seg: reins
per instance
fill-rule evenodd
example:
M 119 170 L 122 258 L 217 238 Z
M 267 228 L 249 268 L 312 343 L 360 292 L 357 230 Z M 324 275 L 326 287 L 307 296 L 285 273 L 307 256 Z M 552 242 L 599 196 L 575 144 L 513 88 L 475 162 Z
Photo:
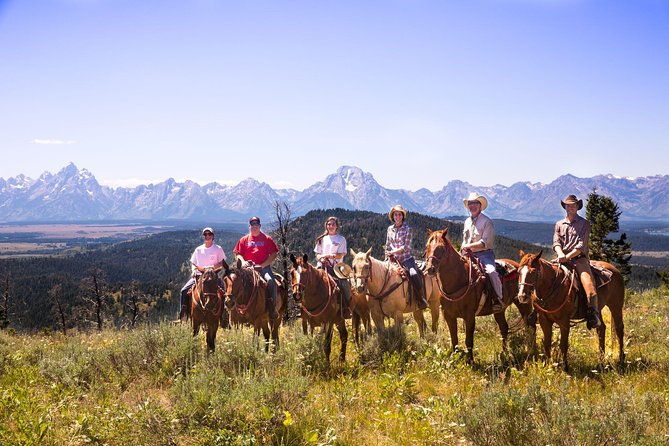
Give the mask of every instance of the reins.
M 337 285 L 327 272 L 328 271 L 323 270 L 323 273 L 326 278 L 327 285 L 328 289 L 328 296 L 327 300 L 319 311 L 311 310 L 307 309 L 304 303 L 304 299 L 301 300 L 301 307 L 309 317 L 316 318 L 323 314 L 330 305 L 336 288 L 338 288 Z
M 540 298 L 537 292 L 536 286 L 522 282 L 521 284 L 534 287 L 536 297 L 542 301 L 544 301 L 550 298 L 557 293 L 559 286 L 565 283 L 566 280 L 571 276 L 570 286 L 563 301 L 556 310 L 548 310 L 541 306 L 536 300 L 533 302 L 533 306 L 538 310 L 548 314 L 554 314 L 562 310 L 563 308 L 569 300 L 571 295 L 575 280 L 575 274 L 572 272 L 569 276 L 563 272 L 565 275 L 564 279 L 560 280 L 557 278 L 562 271 L 558 265 L 558 271 L 551 287 L 550 294 L 544 298 Z M 540 271 L 539 276 L 541 276 L 544 268 L 543 262 L 540 261 Z
M 435 260 L 437 261 L 437 287 L 442 297 L 450 302 L 457 302 L 461 300 L 466 296 L 467 296 L 472 286 L 480 281 L 481 276 L 477 274 L 476 280 L 473 280 L 473 272 L 474 268 L 471 256 L 463 256 L 458 254 L 468 269 L 468 278 L 466 287 L 461 287 L 465 289 L 458 297 L 456 292 L 448 294 L 443 288 L 441 279 L 438 273 L 438 267 L 441 261 L 442 260 L 433 255 L 429 256 L 428 259 Z
M 235 304 L 234 308 L 240 315 L 244 315 L 253 304 L 254 304 L 258 294 L 259 274 L 253 269 L 248 270 L 252 275 L 253 284 L 250 296 L 246 304 L 242 304 L 238 303 L 237 298 L 234 299 Z M 229 291 L 232 293 L 232 290 Z
M 215 293 L 207 292 L 203 292 L 203 276 L 201 276 L 199 280 L 198 279 L 194 288 L 195 291 L 193 297 L 194 301 L 198 304 L 198 308 L 202 311 L 212 313 L 216 317 L 220 316 L 222 312 L 223 302 L 219 295 L 218 291 L 222 289 L 217 285 L 217 290 Z M 218 302 L 216 308 L 213 310 L 206 308 L 202 301 L 200 297 L 201 295 L 208 296 L 215 296 Z

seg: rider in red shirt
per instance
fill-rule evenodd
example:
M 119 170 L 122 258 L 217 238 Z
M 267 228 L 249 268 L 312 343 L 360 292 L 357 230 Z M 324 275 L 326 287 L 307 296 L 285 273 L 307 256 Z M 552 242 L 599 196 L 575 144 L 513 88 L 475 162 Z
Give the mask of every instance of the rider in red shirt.
M 277 317 L 276 307 L 277 289 L 271 266 L 278 254 L 278 247 L 271 237 L 261 231 L 260 217 L 252 217 L 249 221 L 249 225 L 250 233 L 242 237 L 237 243 L 233 251 L 237 258 L 241 260 L 243 267 L 256 267 L 260 269 L 261 276 L 267 281 L 268 287 L 267 304 L 269 312 L 269 317 L 271 321 L 275 321 Z

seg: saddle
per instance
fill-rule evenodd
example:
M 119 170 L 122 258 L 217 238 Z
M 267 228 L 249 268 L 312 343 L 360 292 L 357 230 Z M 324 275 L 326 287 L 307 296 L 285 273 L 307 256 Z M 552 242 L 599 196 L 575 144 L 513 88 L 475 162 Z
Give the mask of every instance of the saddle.
M 571 265 L 562 264 L 561 267 L 566 274 L 571 278 L 573 276 L 575 292 L 575 298 L 574 311 L 570 319 L 584 319 L 587 317 L 588 307 L 588 300 L 583 287 L 579 276 Z M 611 280 L 613 273 L 608 270 L 590 262 L 590 266 L 593 276 L 596 288 L 598 289 L 608 284 Z
M 416 301 L 419 291 L 414 283 L 410 278 L 410 273 L 407 267 L 398 261 L 395 256 L 390 256 L 389 260 L 390 264 L 394 266 L 397 273 L 402 279 L 401 285 L 404 281 L 408 281 L 410 286 L 406 297 L 407 301 L 407 305 L 410 305 Z M 424 274 L 425 266 L 423 261 L 419 266 L 417 261 L 418 273 L 420 274 Z
M 477 277 L 476 281 L 484 280 L 484 287 L 476 314 L 478 315 L 483 309 L 487 302 L 492 307 L 496 302 L 496 293 L 490 280 L 485 272 L 485 269 L 479 259 L 472 255 L 472 263 L 474 266 L 478 277 Z M 495 268 L 501 280 L 502 285 L 507 282 L 518 280 L 518 269 L 512 264 L 496 259 L 495 262 Z

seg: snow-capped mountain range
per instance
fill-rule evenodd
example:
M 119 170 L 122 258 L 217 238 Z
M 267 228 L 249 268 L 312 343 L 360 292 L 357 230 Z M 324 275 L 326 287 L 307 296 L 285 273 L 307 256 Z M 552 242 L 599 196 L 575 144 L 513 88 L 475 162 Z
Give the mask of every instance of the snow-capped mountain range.
M 439 191 L 422 190 L 386 189 L 376 182 L 372 174 L 352 166 L 342 166 L 334 173 L 302 191 L 290 189 L 274 189 L 264 182 L 249 178 L 233 186 L 211 183 L 203 186 L 191 181 L 180 183 L 171 178 L 158 184 L 142 185 L 132 188 L 112 188 L 100 185 L 91 173 L 70 163 L 56 174 L 46 172 L 34 180 L 22 175 L 7 179 L 0 178 L 0 222 L 127 220 L 151 220 L 244 221 L 250 214 L 272 219 L 274 201 L 284 201 L 291 207 L 293 216 L 300 216 L 313 209 L 342 208 L 385 212 L 398 202 L 410 211 L 439 216 L 466 215 L 462 200 L 474 190 L 488 197 L 490 205 L 486 213 L 492 217 L 529 221 L 551 221 L 564 215 L 558 202 L 571 192 L 583 198 L 594 189 L 600 194 L 612 197 L 623 212 L 622 219 L 642 219 L 669 220 L 669 174 L 636 178 L 620 178 L 609 175 L 581 178 L 566 174 L 548 184 L 521 182 L 508 186 L 481 187 L 452 179 Z

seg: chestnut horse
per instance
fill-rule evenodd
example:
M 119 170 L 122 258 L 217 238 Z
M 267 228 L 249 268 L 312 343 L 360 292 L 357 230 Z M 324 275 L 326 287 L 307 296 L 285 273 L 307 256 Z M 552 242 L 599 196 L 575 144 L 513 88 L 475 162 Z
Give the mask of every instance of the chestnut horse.
M 436 273 L 443 315 L 449 329 L 452 349 L 456 350 L 458 343 L 457 318 L 463 319 L 465 324 L 465 344 L 468 361 L 473 362 L 474 336 L 476 317 L 493 314 L 501 333 L 503 350 L 506 350 L 509 328 L 504 311 L 493 313 L 491 299 L 482 299 L 484 292 L 488 294 L 495 291 L 486 291 L 486 277 L 484 271 L 475 266 L 475 260 L 469 255 L 462 255 L 456 251 L 447 236 L 448 229 L 430 232 L 426 246 L 427 269 L 429 274 Z M 513 280 L 504 280 L 502 277 L 504 310 L 508 307 L 516 296 L 519 287 L 514 274 Z M 521 305 L 514 301 L 527 324 L 527 317 L 532 311 L 530 304 Z M 509 259 L 497 259 L 501 262 L 509 264 L 516 268 L 519 264 Z
M 348 336 L 348 333 L 341 309 L 342 300 L 341 291 L 332 277 L 324 270 L 318 269 L 308 263 L 307 253 L 297 259 L 292 253 L 290 257 L 292 263 L 291 282 L 294 298 L 301 303 L 302 317 L 307 319 L 308 323 L 313 327 L 322 325 L 324 336 L 324 351 L 328 364 L 330 359 L 332 335 L 334 326 L 337 326 L 341 342 L 340 361 L 345 361 Z
M 541 259 L 542 252 L 535 254 L 527 254 L 521 251 L 518 300 L 522 302 L 531 302 L 538 313 L 538 319 L 543 332 L 543 345 L 547 362 L 551 357 L 552 329 L 555 322 L 560 328 L 560 348 L 564 369 L 568 371 L 568 361 L 567 357 L 569 332 L 576 308 L 576 300 L 577 286 L 575 286 L 576 275 L 572 272 L 568 273 L 557 264 Z M 608 306 L 618 341 L 619 361 L 622 366 L 625 358 L 623 337 L 624 335 L 623 310 L 625 288 L 622 275 L 613 265 L 602 261 L 590 261 L 591 266 L 609 271 L 611 275 L 609 282 L 599 286 L 597 290 L 599 310 Z M 597 328 L 600 354 L 604 353 L 606 324 L 602 321 L 601 325 Z
M 389 262 L 383 262 L 371 256 L 371 247 L 368 251 L 356 253 L 352 248 L 350 252 L 353 257 L 352 265 L 355 287 L 358 293 L 367 293 L 370 311 L 376 327 L 380 329 L 384 327 L 384 317 L 393 318 L 397 327 L 403 321 L 404 313 L 413 313 L 415 319 L 418 326 L 420 336 L 424 337 L 426 322 L 422 310 L 419 309 L 415 298 L 410 303 L 408 297 L 410 284 L 407 279 L 402 278 L 397 267 Z M 432 330 L 435 334 L 438 328 L 439 310 L 439 296 L 434 278 L 425 275 L 425 287 L 426 297 L 432 316 Z
M 191 317 L 193 328 L 193 337 L 199 333 L 200 325 L 204 323 L 207 328 L 206 341 L 209 352 L 215 352 L 215 341 L 217 332 L 219 325 L 219 320 L 223 309 L 222 292 L 218 285 L 218 273 L 221 269 L 206 268 L 197 280 L 195 285 L 192 288 L 191 311 Z
M 231 322 L 236 325 L 245 324 L 252 326 L 255 334 L 259 337 L 261 330 L 265 339 L 265 350 L 269 352 L 270 334 L 275 351 L 279 346 L 279 332 L 282 316 L 286 309 L 285 294 L 283 287 L 277 286 L 277 299 L 276 306 L 278 315 L 277 320 L 271 324 L 266 304 L 267 283 L 254 268 L 242 268 L 240 259 L 234 268 L 228 268 L 225 264 L 226 300 L 226 305 L 229 309 Z

